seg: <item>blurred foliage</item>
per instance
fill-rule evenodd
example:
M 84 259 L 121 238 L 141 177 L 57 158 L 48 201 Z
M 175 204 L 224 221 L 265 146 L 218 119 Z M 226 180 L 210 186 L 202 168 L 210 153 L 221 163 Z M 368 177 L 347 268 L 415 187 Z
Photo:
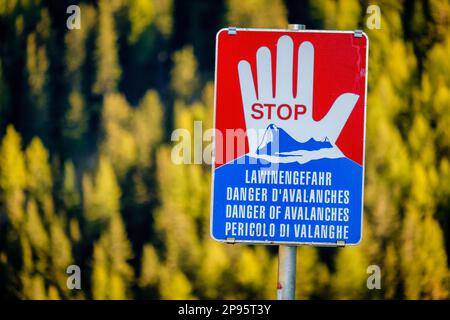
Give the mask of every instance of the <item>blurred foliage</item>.
M 303 299 L 350 298 L 395 299 L 449 299 L 450 206 L 450 2 L 433 0 L 395 1 L 344 0 L 297 1 L 289 0 L 223 0 L 216 2 L 171 0 L 81 1 L 81 30 L 66 30 L 68 1 L 24 1 L 2 0 L 0 4 L 0 297 L 5 298 L 40 299 L 123 299 L 276 298 L 277 257 L 275 248 L 260 246 L 228 246 L 212 241 L 209 235 L 210 168 L 206 165 L 176 165 L 171 160 L 170 132 L 175 128 L 184 128 L 193 134 L 195 121 L 203 121 L 203 131 L 212 127 L 214 90 L 213 85 L 215 32 L 224 26 L 285 28 L 288 22 L 305 23 L 309 29 L 364 29 L 370 38 L 369 85 L 367 117 L 364 238 L 358 247 L 341 249 L 305 247 L 298 248 L 297 297 Z M 78 264 L 82 271 L 82 290 L 68 290 L 66 269 L 69 264 Z M 367 266 L 381 266 L 382 290 L 367 290 Z M 366 29 L 367 8 L 372 3 L 381 8 L 381 30 Z

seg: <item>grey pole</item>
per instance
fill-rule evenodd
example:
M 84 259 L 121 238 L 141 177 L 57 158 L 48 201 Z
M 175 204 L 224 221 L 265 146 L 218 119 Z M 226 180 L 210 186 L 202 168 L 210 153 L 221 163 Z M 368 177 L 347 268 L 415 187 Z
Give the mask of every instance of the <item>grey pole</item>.
M 287 246 L 279 245 L 278 270 L 277 297 L 278 300 L 295 300 L 296 271 L 296 264 L 297 246 Z
M 297 246 L 286 246 L 280 245 L 279 248 L 278 264 L 277 299 L 280 300 L 295 300 L 296 275 L 296 268 Z M 289 24 L 288 27 L 289 30 L 305 30 L 305 25 L 299 24 Z

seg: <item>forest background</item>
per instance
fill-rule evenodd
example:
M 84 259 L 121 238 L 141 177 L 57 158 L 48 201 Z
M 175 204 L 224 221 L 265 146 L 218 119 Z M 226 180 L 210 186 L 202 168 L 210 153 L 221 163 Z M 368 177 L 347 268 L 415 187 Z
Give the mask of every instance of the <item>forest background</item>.
M 82 1 L 0 0 L 0 297 L 26 299 L 198 299 L 226 298 L 271 299 L 276 298 L 277 247 L 226 245 L 214 242 L 209 235 L 210 170 L 208 165 L 177 165 L 171 162 L 171 131 L 176 128 L 193 129 L 193 120 L 203 121 L 204 129 L 212 126 L 215 33 L 225 26 L 286 28 L 288 22 L 305 24 L 308 29 L 364 30 L 370 38 L 370 48 L 365 185 L 364 238 L 360 246 L 349 248 L 298 247 L 297 298 L 304 299 L 449 299 L 450 286 L 450 2 L 433 0 L 393 1 L 322 0 L 316 1 L 276 0 L 138 0 Z M 73 263 L 81 267 L 82 290 L 68 290 L 66 268 Z M 367 290 L 368 265 L 377 265 L 381 268 L 382 290 Z M 81 29 L 68 30 L 66 7 L 77 3 L 81 13 Z M 381 29 L 368 29 L 366 8 L 373 3 L 381 9 Z

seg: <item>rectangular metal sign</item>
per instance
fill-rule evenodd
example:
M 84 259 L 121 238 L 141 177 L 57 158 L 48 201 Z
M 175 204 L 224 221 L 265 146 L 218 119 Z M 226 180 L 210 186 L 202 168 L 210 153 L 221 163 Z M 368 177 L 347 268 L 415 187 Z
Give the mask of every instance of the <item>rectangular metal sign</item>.
M 217 241 L 275 244 L 348 245 L 358 244 L 362 238 L 365 126 L 367 82 L 368 37 L 360 31 L 303 31 L 229 28 L 218 31 L 216 42 L 215 105 L 215 154 L 212 172 L 211 235 Z

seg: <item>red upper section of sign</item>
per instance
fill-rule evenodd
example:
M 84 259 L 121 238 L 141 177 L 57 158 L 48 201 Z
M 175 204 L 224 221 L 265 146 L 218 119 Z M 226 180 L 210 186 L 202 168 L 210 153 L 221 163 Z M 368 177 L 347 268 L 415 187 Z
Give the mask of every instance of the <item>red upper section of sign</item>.
M 298 47 L 304 41 L 310 41 L 314 47 L 314 75 L 313 118 L 317 121 L 327 114 L 337 97 L 344 93 L 354 93 L 360 96 L 336 143 L 345 156 L 362 165 L 363 160 L 365 108 L 366 55 L 367 41 L 366 37 L 355 37 L 353 33 L 335 32 L 319 32 L 309 31 L 305 32 L 252 30 L 246 31 L 238 29 L 237 34 L 230 36 L 225 28 L 219 32 L 217 38 L 215 126 L 225 135 L 225 129 L 241 129 L 246 130 L 238 72 L 238 63 L 242 60 L 248 61 L 252 68 L 253 77 L 256 84 L 256 52 L 262 46 L 268 47 L 272 53 L 273 83 L 275 82 L 276 44 L 281 35 L 289 35 L 294 43 L 293 87 L 296 88 Z M 225 152 L 226 144 L 216 140 L 216 158 L 220 159 Z M 237 150 L 235 158 L 244 155 Z M 248 152 L 248 145 L 246 145 L 244 154 Z M 215 163 L 217 167 L 223 163 Z

